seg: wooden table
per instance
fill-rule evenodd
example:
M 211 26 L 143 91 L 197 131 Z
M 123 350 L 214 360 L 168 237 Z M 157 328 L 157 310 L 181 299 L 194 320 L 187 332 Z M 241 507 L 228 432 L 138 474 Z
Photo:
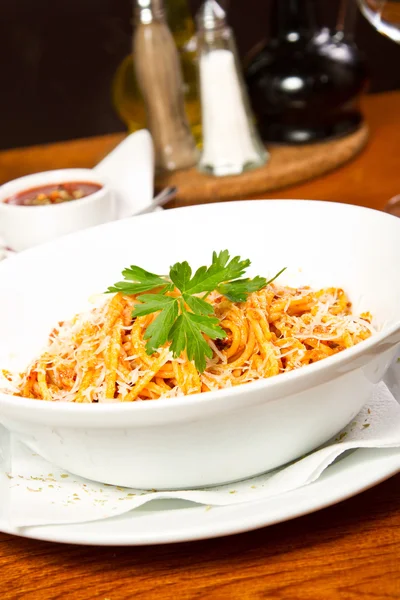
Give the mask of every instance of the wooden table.
M 364 97 L 363 110 L 371 131 L 370 141 L 362 153 L 351 162 L 337 170 L 315 180 L 264 195 L 265 198 L 292 198 L 315 199 L 339 201 L 377 208 L 382 208 L 391 197 L 400 193 L 400 91 Z M 0 152 L 0 184 L 8 180 L 30 173 L 51 169 L 73 167 L 93 167 L 123 139 L 123 134 L 115 134 L 105 136 L 48 145 L 18 149 Z
M 0 534 L 0 586 L 2 599 L 81 599 L 116 600 L 128 598 L 156 600 L 267 600 L 271 599 L 294 600 L 388 600 L 400 598 L 400 474 L 361 495 L 314 514 L 258 531 L 229 538 L 170 546 L 138 548 L 98 548 L 58 545 L 21 539 Z M 272 194 L 276 197 L 337 200 L 381 209 L 390 197 L 400 192 L 400 92 L 365 98 L 364 110 L 371 127 L 371 140 L 366 150 L 350 164 L 322 178 Z M 64 166 L 92 166 L 117 144 L 121 135 L 103 137 L 0 153 L 0 181 L 35 171 Z

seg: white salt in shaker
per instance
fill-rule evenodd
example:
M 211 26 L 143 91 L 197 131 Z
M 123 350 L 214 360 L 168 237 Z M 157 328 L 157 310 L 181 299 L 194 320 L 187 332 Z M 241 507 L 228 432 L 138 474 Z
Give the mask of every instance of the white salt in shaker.
M 203 148 L 198 166 L 199 170 L 216 176 L 235 175 L 261 166 L 266 163 L 268 156 L 255 128 L 246 91 L 242 77 L 233 34 L 226 22 L 226 14 L 215 0 L 206 0 L 197 16 L 198 59 L 202 112 Z

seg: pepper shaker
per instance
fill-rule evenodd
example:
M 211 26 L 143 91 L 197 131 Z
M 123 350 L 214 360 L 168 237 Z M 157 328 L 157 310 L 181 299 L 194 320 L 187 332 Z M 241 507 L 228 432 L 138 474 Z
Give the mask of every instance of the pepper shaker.
M 195 142 L 190 130 L 184 107 L 183 81 L 178 52 L 166 21 L 163 0 L 137 0 L 136 9 L 136 24 L 133 41 L 133 51 L 137 81 L 144 99 L 146 107 L 148 125 L 153 138 L 156 168 L 159 171 L 171 171 L 190 167 L 196 164 L 198 157 Z

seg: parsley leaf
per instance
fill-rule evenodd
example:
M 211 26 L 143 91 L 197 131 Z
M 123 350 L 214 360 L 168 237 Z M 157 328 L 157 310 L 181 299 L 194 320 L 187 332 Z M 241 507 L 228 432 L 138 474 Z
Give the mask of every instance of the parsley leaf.
M 178 302 L 177 298 L 172 297 L 161 294 L 145 294 L 137 296 L 137 300 L 141 303 L 140 304 L 136 304 L 132 313 L 132 317 L 143 316 L 162 310 L 170 305 Z
M 169 333 L 179 313 L 179 303 L 178 299 L 170 296 L 153 294 L 144 294 L 137 297 L 140 303 L 135 306 L 132 315 L 134 317 L 143 316 L 161 311 L 150 325 L 148 326 L 144 335 L 144 339 L 148 340 L 146 346 L 146 351 L 149 355 L 155 352 L 169 340 Z
M 263 277 L 258 276 L 252 279 L 241 277 L 251 264 L 249 259 L 242 260 L 239 256 L 231 258 L 227 249 L 218 253 L 213 252 L 211 266 L 201 266 L 193 275 L 191 267 L 186 261 L 174 264 L 170 269 L 169 277 L 156 275 L 136 266 L 123 270 L 124 280 L 108 288 L 107 292 L 118 292 L 130 295 L 136 295 L 137 302 L 132 313 L 133 318 L 158 313 L 145 331 L 146 353 L 152 354 L 169 342 L 174 358 L 180 357 L 185 350 L 189 360 L 193 360 L 198 371 L 203 372 L 206 367 L 206 358 L 212 358 L 213 352 L 204 335 L 211 339 L 224 339 L 227 334 L 220 326 L 213 307 L 206 299 L 209 293 L 216 290 L 232 302 L 244 302 L 250 293 L 260 290 L 277 278 L 285 269 L 281 270 L 277 275 L 268 281 Z M 173 290 L 175 295 L 169 295 Z
M 172 328 L 170 334 L 172 342 L 170 347 L 175 357 L 180 356 L 185 349 L 189 360 L 194 360 L 196 367 L 200 373 L 206 369 L 206 357 L 212 358 L 212 350 L 202 335 L 204 333 L 213 339 L 222 338 L 226 337 L 226 333 L 222 328 L 218 326 L 219 320 L 214 317 L 202 317 L 186 311 L 181 313 Z
M 246 301 L 248 294 L 262 289 L 274 281 L 285 271 L 286 267 L 281 270 L 273 277 L 267 281 L 264 277 L 260 277 L 258 276 L 252 279 L 240 279 L 221 284 L 216 289 L 223 295 L 233 302 L 242 302 Z
M 135 295 L 147 291 L 153 290 L 156 288 L 161 288 L 164 292 L 168 289 L 173 289 L 169 280 L 149 272 L 137 266 L 132 266 L 123 271 L 122 274 L 127 281 L 117 282 L 115 285 L 108 288 L 107 292 L 119 292 L 130 295 Z
M 186 290 L 187 285 L 191 278 L 192 270 L 189 264 L 186 261 L 181 263 L 177 263 L 171 267 L 170 272 L 170 277 L 172 281 L 178 289 L 182 291 L 182 292 Z
M 186 293 L 183 293 L 182 296 L 184 300 L 189 307 L 192 311 L 192 312 L 200 315 L 204 315 L 213 314 L 214 310 L 212 306 L 207 302 L 201 298 L 196 296 L 192 296 Z
M 170 332 L 178 316 L 179 310 L 178 302 L 176 299 L 172 302 L 168 303 L 149 326 L 148 326 L 144 335 L 144 339 L 148 340 L 146 346 L 146 352 L 150 355 L 154 353 L 168 341 L 170 341 Z
M 223 295 L 233 302 L 244 302 L 247 298 L 248 294 L 263 289 L 267 284 L 267 280 L 263 277 L 256 276 L 253 280 L 247 279 L 241 279 L 222 284 L 218 286 L 217 290 Z
M 219 284 L 225 282 L 241 277 L 250 264 L 250 260 L 242 260 L 237 256 L 230 260 L 229 252 L 226 250 L 217 255 L 215 251 L 213 254 L 211 267 L 202 266 L 198 269 L 192 279 L 192 271 L 187 262 L 177 263 L 171 267 L 170 276 L 172 281 L 181 292 L 186 292 L 191 295 L 206 292 L 211 292 L 216 289 Z

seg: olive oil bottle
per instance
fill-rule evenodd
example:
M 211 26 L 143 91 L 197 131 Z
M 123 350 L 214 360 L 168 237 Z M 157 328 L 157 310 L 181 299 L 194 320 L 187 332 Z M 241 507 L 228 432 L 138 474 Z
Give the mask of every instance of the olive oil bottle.
M 184 84 L 185 109 L 191 130 L 197 144 L 201 142 L 201 110 L 198 89 L 198 84 L 196 62 L 196 51 L 195 28 L 186 0 L 167 0 L 166 7 L 168 24 L 173 36 L 180 57 Z M 132 53 L 123 60 L 114 77 L 112 93 L 114 106 L 120 117 L 127 126 L 129 133 L 147 127 L 146 109 L 136 80 Z

